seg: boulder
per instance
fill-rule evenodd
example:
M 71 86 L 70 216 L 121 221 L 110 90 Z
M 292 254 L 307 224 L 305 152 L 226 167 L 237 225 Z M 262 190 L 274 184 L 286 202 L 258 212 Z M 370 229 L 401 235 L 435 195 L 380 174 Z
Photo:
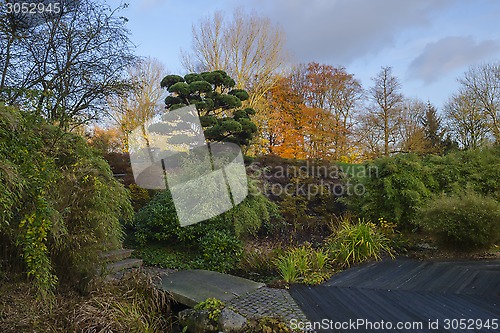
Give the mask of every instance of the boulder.
M 221 312 L 218 323 L 219 330 L 225 333 L 234 332 L 239 332 L 243 330 L 247 323 L 247 319 L 241 315 L 229 309 L 223 308 Z
M 217 332 L 217 328 L 212 322 L 209 318 L 209 313 L 207 310 L 203 310 L 185 309 L 187 310 L 180 311 L 178 316 L 180 325 L 188 328 L 188 332 L 193 333 L 213 332 Z

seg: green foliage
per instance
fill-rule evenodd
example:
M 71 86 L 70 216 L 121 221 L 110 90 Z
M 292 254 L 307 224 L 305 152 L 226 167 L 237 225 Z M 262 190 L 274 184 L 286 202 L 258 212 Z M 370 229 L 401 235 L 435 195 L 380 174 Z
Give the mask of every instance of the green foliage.
M 171 248 L 159 245 L 150 245 L 134 251 L 134 256 L 141 258 L 146 266 L 153 266 L 170 269 L 205 269 L 210 268 L 200 265 L 201 261 L 197 260 L 196 254 L 183 249 L 179 249 Z
M 482 196 L 472 191 L 467 191 L 458 195 L 439 195 L 426 206 L 420 210 L 419 223 L 424 229 L 433 233 L 441 245 L 452 248 L 459 251 L 466 251 L 482 249 L 487 249 L 500 240 L 500 202 L 494 199 Z
M 197 304 L 194 307 L 195 310 L 205 310 L 209 312 L 208 315 L 209 319 L 212 320 L 213 323 L 217 323 L 219 319 L 222 309 L 224 309 L 225 305 L 222 301 L 215 298 L 209 298 Z
M 137 211 L 144 206 L 145 206 L 145 204 L 151 200 L 150 194 L 148 190 L 140 187 L 139 186 L 135 184 L 131 184 L 128 188 L 130 192 L 131 200 L 134 211 Z
M 402 154 L 392 157 L 378 159 L 365 165 L 368 171 L 362 176 L 348 178 L 350 185 L 363 186 L 366 190 L 364 195 L 351 195 L 341 199 L 349 208 L 357 214 L 373 221 L 381 217 L 396 223 L 400 229 L 413 229 L 416 224 L 417 210 L 426 205 L 433 196 L 440 193 L 457 194 L 466 189 L 471 189 L 482 195 L 500 199 L 500 174 L 497 169 L 500 164 L 500 147 L 493 147 L 480 150 L 459 151 L 443 156 L 430 155 L 422 157 L 411 154 Z
M 389 239 L 382 233 L 378 231 L 373 223 L 367 222 L 360 220 L 355 224 L 350 223 L 348 218 L 340 226 L 339 230 L 330 237 L 327 241 L 327 246 L 329 247 L 333 261 L 339 264 L 343 267 L 348 267 L 353 264 L 363 262 L 370 259 L 380 260 L 383 253 L 389 254 L 393 258 L 393 251 L 390 245 Z
M 226 272 L 234 268 L 240 259 L 242 254 L 242 244 L 236 237 L 219 230 L 213 230 L 200 239 L 200 249 L 204 263 L 212 270 L 222 272 Z
M 84 276 L 89 274 L 99 261 L 98 251 L 107 248 L 117 246 L 123 236 L 120 221 L 130 218 L 132 211 L 127 191 L 113 177 L 108 164 L 91 149 L 81 137 L 63 132 L 59 128 L 48 125 L 38 117 L 17 111 L 16 109 L 0 106 L 0 186 L 5 190 L 0 192 L 0 237 L 3 245 L 4 257 L 9 258 L 11 267 L 20 262 L 24 263 L 26 273 L 32 278 L 42 297 L 47 296 L 53 289 L 57 281 L 81 280 Z
M 319 284 L 327 279 L 331 276 L 329 261 L 329 255 L 325 250 L 319 249 L 314 249 L 309 245 L 303 245 L 303 246 L 291 249 L 279 257 L 275 262 L 279 273 L 285 282 L 290 283 L 300 282 L 308 284 Z
M 257 182 L 250 178 L 248 184 L 249 197 L 232 210 L 232 216 L 234 224 L 234 233 L 240 238 L 244 238 L 248 236 L 255 236 L 263 225 L 269 225 L 277 222 L 279 223 L 282 218 L 279 212 L 279 207 L 265 196 L 259 193 Z
M 276 213 L 276 206 L 261 195 L 250 195 L 241 203 L 237 206 L 221 215 L 200 223 L 184 227 L 180 227 L 170 192 L 167 190 L 157 194 L 151 201 L 136 214 L 134 221 L 134 225 L 136 229 L 135 235 L 138 242 L 143 245 L 148 242 L 165 241 L 171 243 L 183 243 L 189 246 L 211 230 L 217 230 L 241 237 L 250 234 L 255 234 L 260 227 L 262 222 L 268 222 Z
M 144 246 L 149 243 L 161 242 L 170 246 L 184 247 L 186 251 L 198 254 L 197 258 L 200 262 L 196 265 L 215 270 L 224 271 L 234 268 L 240 257 L 242 252 L 240 239 L 257 233 L 263 222 L 267 223 L 276 216 L 277 207 L 261 194 L 250 195 L 241 203 L 232 209 L 220 215 L 203 222 L 183 227 L 179 224 L 170 192 L 168 190 L 159 193 L 144 207 L 136 214 L 133 224 L 136 239 L 140 245 Z M 250 190 L 255 185 L 251 181 Z
M 411 154 L 378 159 L 366 165 L 367 170 L 372 170 L 372 172 L 368 172 L 362 177 L 355 178 L 354 182 L 364 185 L 366 193 L 363 195 L 352 195 L 344 198 L 350 208 L 360 215 L 374 221 L 381 216 L 389 220 L 394 221 L 401 227 L 410 227 L 415 217 L 416 211 L 430 197 L 431 193 L 430 189 L 426 187 L 427 178 L 431 170 L 429 167 L 423 165 L 419 157 Z
M 241 145 L 248 145 L 253 136 L 257 131 L 256 125 L 250 120 L 250 116 L 256 112 L 250 108 L 240 109 L 243 101 L 249 98 L 248 93 L 241 89 L 233 89 L 235 82 L 223 71 L 218 70 L 211 72 L 205 72 L 200 74 L 194 73 L 188 74 L 183 77 L 176 75 L 168 75 L 161 81 L 161 86 L 167 89 L 171 95 L 165 98 L 166 108 L 173 110 L 188 105 L 195 105 L 204 130 L 206 139 L 212 141 L 221 141 L 232 142 Z M 158 126 L 149 128 L 161 131 Z

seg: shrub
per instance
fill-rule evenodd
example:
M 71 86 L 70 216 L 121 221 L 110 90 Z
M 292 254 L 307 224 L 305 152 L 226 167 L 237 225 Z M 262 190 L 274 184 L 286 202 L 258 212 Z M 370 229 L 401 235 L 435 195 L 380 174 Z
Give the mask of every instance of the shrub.
M 475 150 L 453 152 L 445 156 L 437 156 L 431 155 L 422 157 L 412 154 L 400 154 L 393 157 L 386 157 L 364 164 L 368 171 L 346 179 L 351 185 L 360 184 L 366 189 L 365 193 L 361 196 L 353 195 L 344 197 L 340 200 L 347 204 L 348 208 L 358 215 L 374 221 L 380 217 L 396 223 L 399 229 L 405 229 L 410 230 L 415 228 L 418 210 L 427 204 L 434 194 L 443 193 L 450 195 L 459 194 L 465 189 L 470 189 L 480 194 L 500 200 L 500 174 L 497 169 L 500 162 L 500 147 L 496 146 Z
M 178 221 L 174 204 L 170 192 L 167 190 L 159 193 L 144 207 L 136 214 L 133 224 L 136 230 L 135 232 L 136 240 L 143 245 L 149 242 L 163 241 L 171 243 L 183 243 L 189 246 L 193 245 L 199 238 L 207 234 L 211 230 L 219 230 L 236 236 L 242 238 L 248 235 L 257 233 L 262 223 L 270 223 L 271 219 L 276 218 L 277 213 L 277 209 L 276 205 L 260 194 L 250 195 L 242 202 L 232 209 L 220 215 L 203 222 L 191 225 L 185 227 L 181 227 Z
M 380 260 L 382 253 L 386 253 L 393 257 L 393 251 L 389 244 L 389 239 L 385 237 L 382 233 L 378 231 L 373 223 L 365 222 L 359 219 L 357 224 L 345 223 L 342 224 L 336 234 L 332 235 L 327 241 L 327 246 L 330 248 L 333 260 L 343 267 L 348 267 L 355 263 L 359 263 L 371 259 Z
M 349 179 L 350 184 L 361 184 L 365 190 L 364 195 L 350 195 L 341 199 L 349 208 L 360 216 L 375 221 L 381 216 L 386 219 L 395 222 L 402 228 L 411 228 L 417 210 L 431 196 L 431 191 L 426 185 L 426 180 L 430 172 L 429 167 L 423 164 L 418 156 L 411 154 L 402 154 L 394 157 L 381 158 L 366 164 L 366 173 L 358 173 L 358 176 Z
M 456 195 L 448 196 L 444 194 L 431 201 L 428 205 L 420 210 L 420 218 L 418 223 L 425 229 L 435 234 L 439 243 L 444 246 L 452 248 L 456 250 L 465 251 L 481 249 L 486 249 L 491 246 L 496 242 L 500 240 L 500 202 L 491 198 L 485 197 L 471 191 L 467 191 L 460 195 Z
M 15 267 L 21 264 L 23 269 L 33 281 L 41 296 L 47 296 L 55 288 L 57 281 L 82 282 L 99 263 L 99 251 L 118 246 L 123 236 L 121 221 L 130 218 L 132 211 L 128 194 L 124 187 L 114 179 L 108 164 L 79 136 L 64 132 L 59 128 L 49 125 L 39 118 L 27 113 L 21 113 L 13 108 L 0 105 L 0 196 L 0 237 L 2 244 L 3 258 L 9 258 L 8 266 Z
M 244 201 L 229 211 L 205 221 L 185 227 L 181 227 L 177 218 L 175 207 L 170 192 L 167 190 L 159 193 L 144 207 L 136 214 L 133 224 L 135 231 L 135 238 L 141 246 L 145 246 L 149 243 L 160 243 L 189 252 L 196 256 L 196 266 L 224 272 L 235 267 L 241 257 L 242 249 L 241 239 L 257 233 L 263 222 L 268 223 L 277 215 L 277 206 L 261 194 L 252 194 L 252 182 L 250 182 L 250 194 Z
M 204 264 L 212 270 L 222 272 L 226 272 L 234 268 L 241 258 L 242 250 L 242 244 L 236 237 L 218 230 L 213 230 L 200 239 L 200 249 Z
M 155 245 L 150 245 L 134 252 L 134 256 L 141 258 L 146 266 L 155 266 L 163 268 L 176 269 L 194 269 L 205 268 L 198 265 L 198 261 L 196 259 L 196 255 L 187 251 Z

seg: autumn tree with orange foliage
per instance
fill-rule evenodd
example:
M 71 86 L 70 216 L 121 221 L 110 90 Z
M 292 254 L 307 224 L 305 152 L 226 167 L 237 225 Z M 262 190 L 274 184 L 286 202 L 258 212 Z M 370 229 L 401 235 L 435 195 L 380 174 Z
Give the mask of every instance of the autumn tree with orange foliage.
M 263 110 L 265 117 L 261 131 L 265 143 L 265 153 L 279 156 L 285 158 L 292 158 L 303 159 L 307 157 L 305 149 L 305 134 L 310 131 L 311 114 L 310 109 L 306 107 L 301 96 L 295 91 L 291 89 L 290 78 L 281 78 L 277 83 L 266 95 L 266 108 Z
M 312 63 L 296 67 L 288 77 L 283 78 L 266 94 L 265 117 L 264 126 L 260 129 L 266 145 L 264 152 L 288 158 L 311 158 L 340 160 L 349 155 L 352 142 L 350 138 L 353 124 L 352 118 L 358 102 L 362 96 L 361 86 L 357 80 L 342 67 L 337 68 L 332 66 Z
M 351 137 L 353 124 L 353 117 L 358 103 L 361 99 L 363 93 L 361 85 L 352 74 L 347 74 L 345 67 L 334 67 L 330 65 L 319 64 L 314 62 L 307 65 L 301 65 L 296 71 L 296 85 L 303 94 L 306 105 L 311 108 L 316 109 L 313 130 L 310 134 L 309 144 L 311 157 L 339 160 L 350 154 L 349 148 L 352 143 Z

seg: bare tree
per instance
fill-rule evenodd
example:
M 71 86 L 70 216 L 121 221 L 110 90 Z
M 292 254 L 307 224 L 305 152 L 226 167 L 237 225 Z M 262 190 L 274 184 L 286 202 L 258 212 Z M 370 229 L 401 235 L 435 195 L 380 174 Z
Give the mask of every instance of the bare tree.
M 226 20 L 221 12 L 216 12 L 212 17 L 204 19 L 192 27 L 193 39 L 191 52 L 182 51 L 182 61 L 185 68 L 189 71 L 196 72 L 203 71 L 224 70 L 236 81 L 237 87 L 248 91 L 250 95 L 248 102 L 250 107 L 255 107 L 265 94 L 277 81 L 276 72 L 283 66 L 285 59 L 284 45 L 285 41 L 284 33 L 280 27 L 271 23 L 270 19 L 253 14 L 247 14 L 240 10 L 235 10 L 231 21 Z
M 401 86 L 397 78 L 392 73 L 392 67 L 383 67 L 376 77 L 372 78 L 374 86 L 369 89 L 373 103 L 371 110 L 373 117 L 366 118 L 374 122 L 374 126 L 382 132 L 383 142 L 383 155 L 388 156 L 398 141 L 398 131 L 403 100 L 403 96 L 400 92 Z
M 400 151 L 405 152 L 425 153 L 428 149 L 428 146 L 424 129 L 422 125 L 422 120 L 425 116 L 427 106 L 423 101 L 413 98 L 411 99 L 405 99 L 402 106 L 399 124 L 399 139 Z
M 114 124 L 120 129 L 123 139 L 124 150 L 128 151 L 129 145 L 128 138 L 130 133 L 137 127 L 142 126 L 145 133 L 144 125 L 164 108 L 160 100 L 164 93 L 160 85 L 162 78 L 166 75 L 166 71 L 163 65 L 159 60 L 152 58 L 147 58 L 128 68 L 128 79 L 134 84 L 134 89 L 124 94 L 114 95 L 107 98 L 108 114 Z
M 29 24 L 21 17 L 11 14 L 0 15 L 0 42 L 1 46 L 0 69 L 0 99 L 8 104 L 23 106 L 37 111 L 51 122 L 67 129 L 99 118 L 103 109 L 105 97 L 131 87 L 122 77 L 125 69 L 135 61 L 125 25 L 126 19 L 118 16 L 118 12 L 123 6 L 113 9 L 98 0 L 80 0 L 72 2 L 67 1 L 61 2 L 60 13 L 41 17 L 36 24 Z
M 491 131 L 497 142 L 500 142 L 500 63 L 495 64 L 489 64 L 478 66 L 472 66 L 469 69 L 459 81 L 461 83 L 463 92 L 462 97 L 468 97 L 471 99 L 468 103 L 473 103 L 475 107 L 481 108 L 489 120 L 491 127 Z
M 454 135 L 454 137 L 461 146 L 466 149 L 473 149 L 479 147 L 488 141 L 490 126 L 488 119 L 488 115 L 477 100 L 473 96 L 469 95 L 465 92 L 460 92 L 450 98 L 449 102 L 445 106 L 445 112 L 449 128 Z
M 356 128 L 355 126 L 354 136 L 356 140 L 355 146 L 359 149 L 364 159 L 373 159 L 382 155 L 382 148 L 380 144 L 383 140 L 383 134 L 378 125 L 378 121 L 375 115 L 367 112 L 357 115 Z

